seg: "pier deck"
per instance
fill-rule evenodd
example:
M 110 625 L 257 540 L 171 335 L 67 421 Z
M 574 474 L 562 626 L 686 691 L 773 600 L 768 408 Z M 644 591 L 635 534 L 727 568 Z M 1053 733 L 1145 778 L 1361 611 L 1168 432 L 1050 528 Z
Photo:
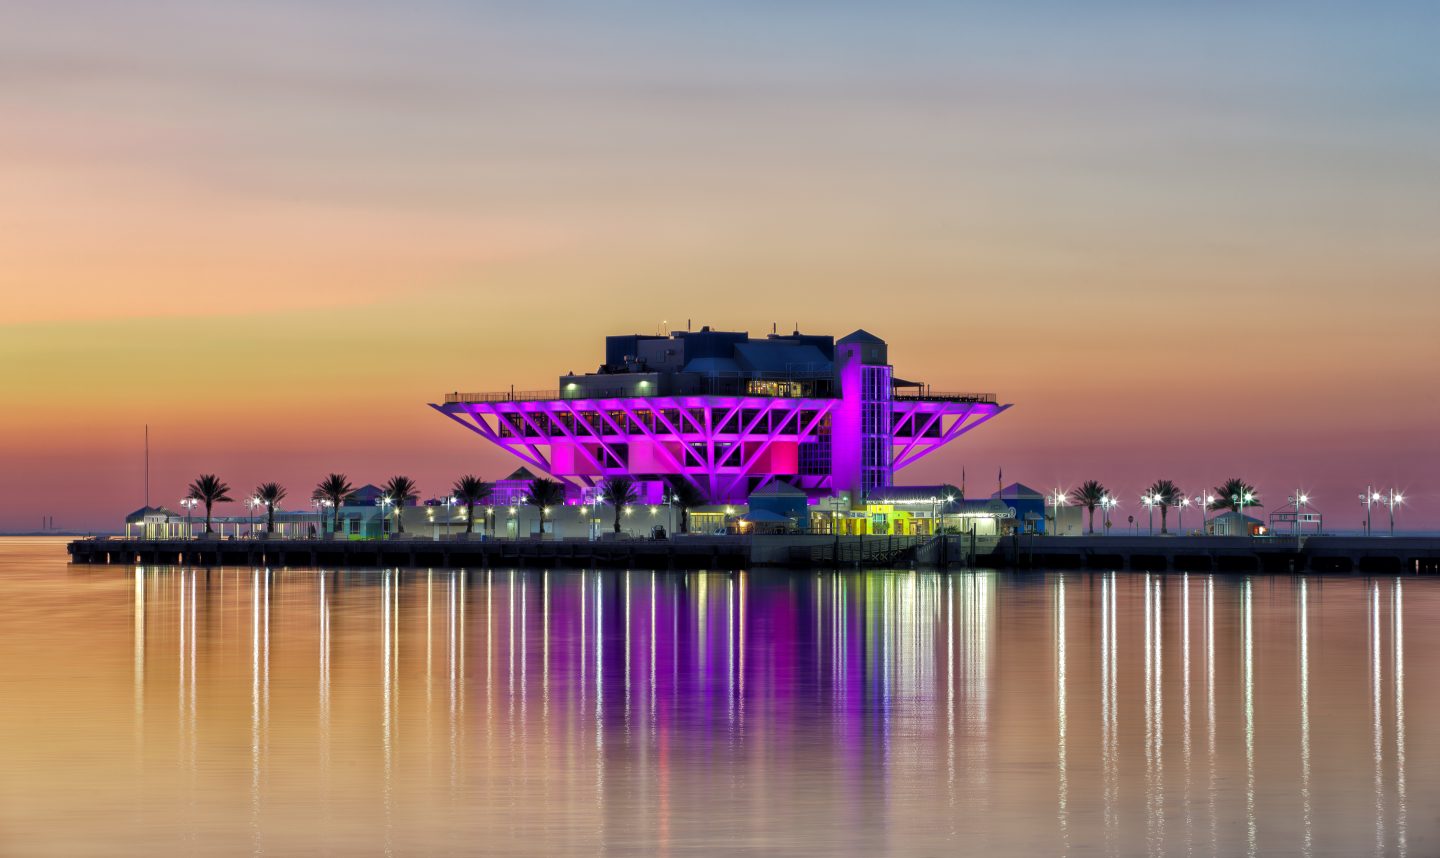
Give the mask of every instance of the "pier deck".
M 422 537 L 376 541 L 334 541 L 299 539 L 201 540 L 78 539 L 68 545 L 72 562 L 86 564 L 219 565 L 364 568 L 401 567 L 467 568 L 508 567 L 604 567 L 638 569 L 739 569 L 760 566 L 782 566 L 801 569 L 844 567 L 918 567 L 1294 573 L 1440 573 L 1440 537 L 1156 537 L 1116 536 L 971 538 L 954 534 L 941 538 L 778 535 L 741 537 L 685 536 L 670 540 L 434 540 Z

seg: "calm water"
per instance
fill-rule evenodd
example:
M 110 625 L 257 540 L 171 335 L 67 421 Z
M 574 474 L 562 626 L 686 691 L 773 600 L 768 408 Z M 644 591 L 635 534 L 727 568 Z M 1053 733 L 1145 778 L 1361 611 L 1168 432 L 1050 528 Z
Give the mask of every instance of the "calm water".
M 753 854 L 1440 855 L 1440 693 L 1431 659 L 1440 641 L 1440 580 L 967 573 L 670 574 L 563 571 L 364 571 L 69 567 L 60 541 L 0 540 L 0 851 L 7 855 L 193 854 Z

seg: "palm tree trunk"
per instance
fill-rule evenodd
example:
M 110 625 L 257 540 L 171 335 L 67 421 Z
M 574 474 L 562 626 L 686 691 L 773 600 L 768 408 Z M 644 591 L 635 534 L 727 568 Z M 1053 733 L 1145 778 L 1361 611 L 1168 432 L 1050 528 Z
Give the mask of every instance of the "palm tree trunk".
M 206 502 L 206 528 L 205 532 L 208 534 L 213 532 L 211 524 L 212 512 L 212 502 L 207 499 Z
M 1094 524 L 1093 519 L 1095 508 L 1092 504 L 1092 506 L 1087 506 L 1089 521 L 1089 532 L 1092 536 L 1094 532 Z
M 332 533 L 339 533 L 340 521 L 340 507 L 339 498 L 335 498 L 332 528 Z
M 396 504 L 397 511 L 396 516 L 396 530 L 397 534 L 404 534 L 403 519 L 403 502 L 401 502 Z
M 274 508 L 273 504 L 267 507 L 267 532 L 273 534 L 274 532 Z
M 620 506 L 618 503 L 615 507 L 614 520 L 614 531 L 617 535 L 621 532 L 620 519 Z
M 1168 507 L 1163 505 L 1162 506 L 1162 535 L 1167 535 L 1167 527 Z
M 468 504 L 468 508 L 466 522 L 466 534 L 468 535 L 473 533 L 473 520 L 475 508 L 474 502 L 473 501 Z

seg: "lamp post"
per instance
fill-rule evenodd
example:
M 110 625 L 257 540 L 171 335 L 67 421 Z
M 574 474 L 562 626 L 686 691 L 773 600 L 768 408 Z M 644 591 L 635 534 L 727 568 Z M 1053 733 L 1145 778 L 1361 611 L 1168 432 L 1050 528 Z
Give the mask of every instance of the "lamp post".
M 1380 500 L 1387 507 L 1389 514 L 1389 535 L 1394 538 L 1394 516 L 1395 508 L 1402 503 L 1404 499 L 1402 494 L 1392 488 L 1387 491 L 1387 495 Z
M 386 509 L 392 501 L 390 495 L 383 495 L 375 500 L 376 505 L 379 511 L 379 528 L 377 538 L 384 540 L 386 529 L 386 519 L 388 514 Z
M 1154 508 L 1158 501 L 1158 496 L 1150 494 L 1146 494 L 1141 496 L 1141 502 L 1147 509 L 1149 514 L 1148 535 L 1153 536 L 1153 518 Z
M 1068 493 L 1056 487 L 1047 498 L 1047 502 L 1052 508 L 1052 519 L 1054 523 L 1054 531 L 1052 535 L 1059 535 L 1060 529 L 1058 514 L 1059 508 L 1068 505 Z
M 256 509 L 263 502 L 257 497 L 252 497 L 247 500 L 247 506 L 249 509 L 249 537 L 253 539 L 254 534 Z
M 1113 497 L 1108 494 L 1102 496 L 1100 503 L 1102 510 L 1103 524 L 1107 537 L 1112 526 L 1110 515 L 1110 511 L 1118 505 L 1118 501 Z
M 1203 492 L 1193 498 L 1194 502 L 1200 507 L 1202 518 L 1202 526 L 1201 531 L 1202 535 L 1207 535 L 1207 512 L 1212 506 L 1216 499 L 1215 497 L 1207 492 Z
M 1177 528 L 1183 537 L 1185 534 L 1183 523 L 1183 510 L 1190 505 L 1190 499 L 1186 496 L 1182 496 L 1173 504 L 1177 510 Z
M 1372 535 L 1372 507 L 1382 501 L 1383 496 L 1371 486 L 1367 485 L 1365 492 L 1359 496 L 1360 499 L 1366 510 L 1365 531 L 1367 536 Z
M 1295 514 L 1292 530 L 1297 537 L 1301 534 L 1301 519 L 1302 509 L 1308 505 L 1309 496 L 1297 489 L 1293 495 L 1286 500 L 1294 506 Z
M 1232 505 L 1238 505 L 1238 511 L 1241 518 L 1239 526 L 1244 528 L 1244 508 L 1246 504 L 1254 501 L 1254 494 L 1247 489 L 1236 494 L 1232 494 L 1231 499 Z
M 191 514 L 194 507 L 199 502 L 197 498 L 189 497 L 180 499 L 180 503 L 186 510 L 186 539 L 193 539 L 193 530 L 191 524 Z

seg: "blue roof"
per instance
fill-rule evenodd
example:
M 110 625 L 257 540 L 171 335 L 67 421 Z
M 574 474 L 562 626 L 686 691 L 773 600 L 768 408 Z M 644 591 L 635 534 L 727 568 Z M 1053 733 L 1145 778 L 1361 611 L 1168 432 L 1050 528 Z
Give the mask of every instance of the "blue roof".
M 743 368 L 753 371 L 778 373 L 807 371 L 830 372 L 834 365 L 816 346 L 764 341 L 752 341 L 735 345 L 735 351 L 738 362 Z
M 863 329 L 858 329 L 837 341 L 840 344 L 866 343 L 879 344 L 885 344 L 883 340 L 867 331 Z
M 699 373 L 716 373 L 720 372 L 735 373 L 740 371 L 740 366 L 731 358 L 701 357 L 690 360 L 681 371 Z

